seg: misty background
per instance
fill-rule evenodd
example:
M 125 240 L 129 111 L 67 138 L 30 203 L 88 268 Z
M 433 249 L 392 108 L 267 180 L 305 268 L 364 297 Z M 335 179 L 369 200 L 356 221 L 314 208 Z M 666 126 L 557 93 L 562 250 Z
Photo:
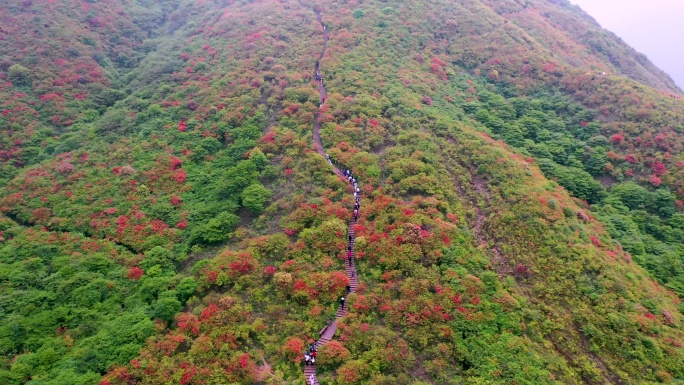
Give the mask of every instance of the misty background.
M 638 51 L 645 54 L 654 64 L 669 74 L 680 88 L 684 89 L 684 0 L 569 0 L 574 4 L 578 5 L 589 14 L 604 28 L 613 32 Z

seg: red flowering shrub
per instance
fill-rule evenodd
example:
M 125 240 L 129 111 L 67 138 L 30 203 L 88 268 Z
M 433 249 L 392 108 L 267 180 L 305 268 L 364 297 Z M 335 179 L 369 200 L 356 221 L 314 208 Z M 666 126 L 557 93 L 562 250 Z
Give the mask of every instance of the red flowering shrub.
M 351 354 L 340 341 L 332 340 L 322 347 L 319 350 L 317 358 L 317 365 L 320 365 L 322 367 L 330 367 L 339 365 L 345 362 L 350 358 Z
M 281 266 L 282 269 L 288 271 L 293 268 L 295 263 L 294 260 L 288 260 L 284 262 L 283 262 Z
M 143 273 L 143 271 L 141 268 L 137 267 L 131 267 L 128 272 L 128 278 L 131 280 L 138 280 L 142 277 Z
M 216 315 L 220 310 L 218 306 L 216 304 L 212 303 L 211 303 L 203 310 L 200 317 L 202 320 L 206 320 L 210 319 Z
M 213 283 L 217 281 L 218 276 L 218 272 L 214 271 L 210 271 L 207 273 L 207 277 L 208 281 Z
M 254 270 L 254 258 L 248 253 L 241 253 L 238 260 L 234 261 L 229 264 L 229 268 L 235 272 L 241 274 L 248 274 Z
M 176 323 L 179 329 L 183 331 L 189 331 L 196 335 L 199 333 L 200 321 L 194 314 L 190 313 L 185 313 L 185 312 L 176 316 Z
M 662 176 L 666 171 L 666 167 L 665 166 L 662 162 L 658 161 L 657 161 L 652 164 L 652 170 L 654 175 L 658 177 Z
M 624 135 L 622 134 L 613 134 L 609 139 L 610 142 L 614 144 L 620 144 L 624 139 Z
M 589 237 L 591 241 L 594 246 L 600 247 L 603 245 L 601 241 L 598 237 L 591 235 Z
M 181 204 L 181 198 L 179 196 L 175 195 L 173 195 L 170 201 L 171 204 L 175 206 Z
M 651 175 L 649 179 L 649 181 L 653 186 L 657 187 L 661 185 L 662 184 L 662 180 L 658 177 L 655 175 Z
M 183 183 L 185 180 L 187 176 L 187 172 L 183 169 L 178 169 L 172 176 L 173 179 L 178 183 Z
M 290 337 L 285 343 L 281 349 L 282 354 L 291 361 L 296 363 L 301 361 L 303 358 L 303 354 L 305 347 L 305 343 L 300 339 L 296 337 Z
M 56 171 L 61 174 L 69 174 L 73 172 L 74 170 L 74 165 L 67 161 L 63 161 L 59 163 L 60 164 L 56 167 Z
M 173 170 L 180 169 L 178 168 L 182 167 L 182 160 L 175 156 L 171 156 L 169 159 L 170 165 L 170 169 Z

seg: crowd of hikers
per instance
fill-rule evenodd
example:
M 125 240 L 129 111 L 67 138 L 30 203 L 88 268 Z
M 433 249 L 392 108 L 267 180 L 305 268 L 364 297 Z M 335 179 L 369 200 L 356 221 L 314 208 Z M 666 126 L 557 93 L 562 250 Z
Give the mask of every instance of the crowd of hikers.
M 361 197 L 361 193 L 356 178 L 350 170 L 345 169 L 342 174 L 353 187 L 354 204 L 353 215 L 353 222 L 357 221 L 360 215 Z M 316 364 L 316 358 L 319 341 L 317 338 L 311 343 L 304 352 L 304 360 L 306 366 L 311 366 Z M 320 107 L 322 108 L 326 101 L 326 94 L 322 76 L 319 71 L 320 62 L 316 62 L 315 80 L 319 85 L 319 89 L 321 93 L 321 100 Z M 354 243 L 354 236 L 348 233 L 347 242 L 347 259 L 350 268 L 352 267 L 354 255 L 353 249 Z M 327 42 L 329 39 L 329 34 L 325 25 L 321 23 L 327 48 Z M 340 309 L 344 311 L 346 300 L 344 296 L 340 298 Z M 315 377 L 312 373 L 308 379 L 309 385 L 315 385 Z M 322 336 L 324 332 L 331 324 L 331 318 L 326 319 L 326 326 L 321 333 Z M 331 166 L 333 166 L 333 159 L 326 153 L 326 159 Z M 351 285 L 347 284 L 345 290 L 345 296 L 351 292 Z M 355 278 L 355 269 L 350 270 L 351 279 Z
M 305 364 L 307 366 L 311 365 L 315 365 L 315 360 L 317 353 L 317 348 L 318 340 L 314 340 L 314 343 L 309 345 L 307 350 L 304 352 Z
M 359 216 L 361 200 L 360 192 L 357 181 L 350 170 L 344 170 L 343 175 L 352 185 L 354 189 L 353 193 L 354 197 L 354 208 L 353 215 L 354 221 L 358 220 Z M 315 338 L 313 343 L 309 345 L 307 349 L 304 353 L 305 366 L 315 365 L 318 345 L 319 341 Z M 347 239 L 347 246 L 346 253 L 349 266 L 350 268 L 353 262 L 353 251 L 354 237 L 352 234 L 348 234 Z M 340 309 L 344 310 L 346 300 L 344 296 L 340 298 Z M 331 325 L 331 319 L 327 318 L 324 330 Z M 347 284 L 345 290 L 347 294 L 351 292 L 351 286 Z M 332 165 L 333 164 L 330 156 L 326 154 L 327 161 Z M 355 278 L 355 272 L 351 269 L 351 278 Z

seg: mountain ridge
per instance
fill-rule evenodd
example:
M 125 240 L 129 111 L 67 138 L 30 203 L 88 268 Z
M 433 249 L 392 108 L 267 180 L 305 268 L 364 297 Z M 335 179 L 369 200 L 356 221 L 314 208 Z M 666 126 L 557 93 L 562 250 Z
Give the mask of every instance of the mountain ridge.
M 140 28 L 131 68 L 123 67 L 110 100 L 98 105 L 95 92 L 61 111 L 54 101 L 71 94 L 53 83 L 56 96 L 47 98 L 30 84 L 5 84 L 4 95 L 25 91 L 46 131 L 40 138 L 16 125 L 12 135 L 27 135 L 33 145 L 11 144 L 2 175 L 0 273 L 2 297 L 0 381 L 8 383 L 260 383 L 302 382 L 302 352 L 333 312 L 348 281 L 343 270 L 346 227 L 353 203 L 346 188 L 314 145 L 312 126 L 320 118 L 320 139 L 329 156 L 363 180 L 364 209 L 355 230 L 360 285 L 347 299 L 348 313 L 338 324 L 338 335 L 317 356 L 319 382 L 332 384 L 519 383 L 665 383 L 682 380 L 681 275 L 676 254 L 682 239 L 680 174 L 682 100 L 618 75 L 601 76 L 592 68 L 570 66 L 543 48 L 528 50 L 504 44 L 521 35 L 521 27 L 505 27 L 510 34 L 486 35 L 491 25 L 507 25 L 486 2 L 244 2 L 218 1 L 177 5 L 128 2 L 152 9 L 153 28 Z M 321 10 L 331 35 L 329 51 L 321 61 L 327 92 L 323 106 L 313 74 L 321 43 L 314 10 Z M 14 106 L 1 123 L 29 118 Z M 13 79 L 31 79 L 34 73 L 14 69 Z M 73 123 L 50 119 L 56 110 L 61 117 L 73 114 Z M 518 10 L 521 2 L 507 1 L 496 4 Z M 17 153 L 29 161 L 22 164 L 13 160 Z M 109 0 L 93 7 L 124 4 Z M 612 180 L 608 189 L 595 179 Z M 526 2 L 541 8 L 553 3 Z

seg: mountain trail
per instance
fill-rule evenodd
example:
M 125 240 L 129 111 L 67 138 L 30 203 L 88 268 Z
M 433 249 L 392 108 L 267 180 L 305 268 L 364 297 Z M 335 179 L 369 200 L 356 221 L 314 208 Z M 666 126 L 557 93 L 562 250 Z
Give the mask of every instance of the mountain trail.
M 324 57 L 328 47 L 328 43 L 330 35 L 324 24 L 319 10 L 315 10 L 316 19 L 320 24 L 323 32 L 324 42 L 322 53 L 316 63 L 314 77 L 318 84 L 318 88 L 321 99 L 321 103 L 315 116 L 313 131 L 313 140 L 316 151 L 322 156 L 327 159 L 335 174 L 342 178 L 347 179 L 344 173 L 331 162 L 323 147 L 320 137 L 320 128 L 321 122 L 320 114 L 327 97 L 327 92 L 325 88 L 322 75 L 320 73 L 320 62 Z M 350 293 L 356 292 L 358 285 L 358 277 L 356 273 L 355 263 L 356 257 L 354 249 L 356 239 L 354 229 L 358 218 L 352 217 L 348 224 L 348 236 L 352 239 L 348 242 L 348 246 L 351 250 L 351 257 L 345 265 L 346 273 L 350 281 L 349 286 L 350 290 L 345 296 Z M 319 338 L 316 344 L 316 350 L 327 343 L 332 340 L 337 330 L 338 321 L 347 314 L 347 304 L 342 303 L 338 309 L 335 317 L 330 324 L 325 326 L 319 333 Z M 319 384 L 316 374 L 315 365 L 304 365 L 304 374 L 307 385 L 317 385 Z M 360 192 L 354 199 L 360 204 L 361 200 Z

